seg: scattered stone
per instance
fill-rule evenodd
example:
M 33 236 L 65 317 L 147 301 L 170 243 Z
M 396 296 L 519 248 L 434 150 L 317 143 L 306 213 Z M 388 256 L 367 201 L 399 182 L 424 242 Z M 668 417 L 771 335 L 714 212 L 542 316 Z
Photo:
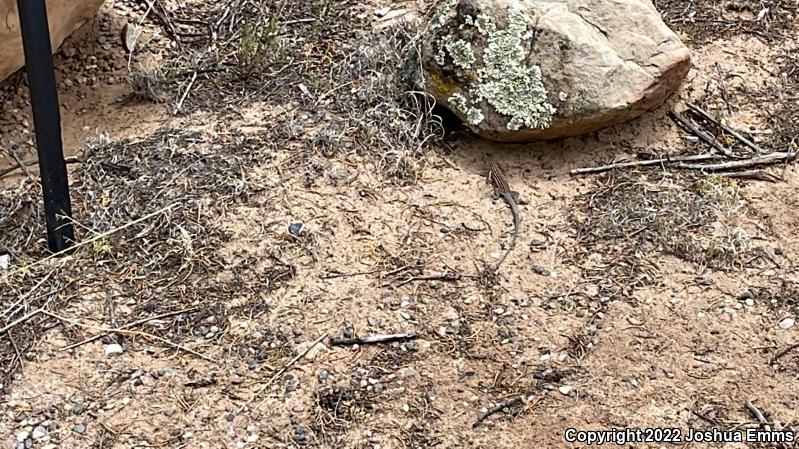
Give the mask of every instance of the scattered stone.
M 424 74 L 420 83 L 441 104 L 449 108 L 477 134 L 493 140 L 513 142 L 544 140 L 587 133 L 598 129 L 630 120 L 661 105 L 680 84 L 690 69 L 690 52 L 675 33 L 665 24 L 649 0 L 610 1 L 606 0 L 452 0 L 443 2 L 430 19 L 429 32 L 423 40 L 421 64 Z
M 718 317 L 719 321 L 723 322 L 728 323 L 732 321 L 732 314 L 728 312 L 722 312 Z
M 308 434 L 308 432 L 306 428 L 302 426 L 295 426 L 292 437 L 295 443 L 302 446 L 307 445 L 310 441 Z
M 76 433 L 79 434 L 84 434 L 86 430 L 86 426 L 82 423 L 78 423 L 74 425 L 72 430 Z
M 259 437 L 258 434 L 254 433 L 250 433 L 247 437 L 246 441 L 249 443 L 253 443 L 257 442 Z
M 299 237 L 301 236 L 304 228 L 304 224 L 302 223 L 294 223 L 289 226 L 289 232 L 292 236 Z
M 793 318 L 786 318 L 779 322 L 779 327 L 784 330 L 787 330 L 792 328 L 795 324 L 795 319 Z
M 319 373 L 318 378 L 320 382 L 326 382 L 329 377 L 329 370 L 325 368 L 322 368 Z
M 74 403 L 71 408 L 71 413 L 75 415 L 79 415 L 85 412 L 86 408 L 84 404 L 82 403 Z
M 10 254 L 5 253 L 7 254 L 0 254 L 0 270 L 7 270 L 10 266 L 10 262 L 11 258 Z
M 533 271 L 537 274 L 541 276 L 547 277 L 551 277 L 553 273 L 552 272 L 552 271 L 545 267 L 536 265 L 537 266 L 533 266 Z
M 48 435 L 48 431 L 45 426 L 38 425 L 40 426 L 35 427 L 31 435 L 33 439 L 38 439 L 36 440 L 43 438 Z
M 569 386 L 565 385 L 559 387 L 558 390 L 560 393 L 567 396 L 571 394 L 574 388 L 573 386 Z
M 19 433 L 18 433 L 16 437 L 16 440 L 19 442 L 23 442 L 29 438 L 30 434 L 28 431 L 23 431 Z
M 371 327 L 376 327 L 378 324 L 378 320 L 370 316 L 368 317 L 367 318 L 367 324 Z
M 714 280 L 712 278 L 706 277 L 699 277 L 697 278 L 696 279 L 696 283 L 702 286 L 710 286 L 714 284 Z
M 409 378 L 414 377 L 418 375 L 418 373 L 413 367 L 409 367 L 405 369 L 404 369 L 402 373 L 402 377 L 405 378 Z
M 117 344 L 110 344 L 105 346 L 105 351 L 106 355 L 110 357 L 113 356 L 117 356 L 123 353 L 123 349 L 121 345 Z

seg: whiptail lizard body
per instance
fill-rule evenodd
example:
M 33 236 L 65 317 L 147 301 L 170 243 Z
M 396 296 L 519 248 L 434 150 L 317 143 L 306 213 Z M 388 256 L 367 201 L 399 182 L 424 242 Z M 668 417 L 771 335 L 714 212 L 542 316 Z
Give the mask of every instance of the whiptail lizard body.
M 505 174 L 501 168 L 496 162 L 492 162 L 489 171 L 489 180 L 494 185 L 496 194 L 504 199 L 510 208 L 512 214 L 514 227 L 511 244 L 506 252 L 496 265 L 494 269 L 498 270 L 500 266 L 505 260 L 515 247 L 520 225 L 520 218 L 518 206 L 518 193 L 511 190 Z

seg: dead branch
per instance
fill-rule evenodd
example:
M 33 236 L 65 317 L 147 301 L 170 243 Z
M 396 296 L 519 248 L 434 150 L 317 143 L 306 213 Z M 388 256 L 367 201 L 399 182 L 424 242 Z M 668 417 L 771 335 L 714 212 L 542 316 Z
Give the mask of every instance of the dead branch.
M 763 154 L 767 152 L 756 144 L 742 135 L 742 134 L 710 116 L 708 113 L 695 104 L 689 103 L 687 105 L 691 111 L 722 129 L 759 154 Z
M 391 342 L 410 340 L 417 337 L 416 332 L 410 332 L 406 333 L 381 335 L 376 335 L 363 337 L 347 338 L 343 338 L 337 337 L 331 338 L 330 344 L 333 346 L 345 346 L 358 344 L 358 345 L 392 343 Z
M 570 174 L 574 176 L 576 175 L 595 174 L 610 171 L 616 169 L 651 166 L 658 165 L 663 165 L 676 162 L 693 162 L 717 159 L 719 156 L 715 154 L 698 154 L 700 155 L 676 156 L 669 156 L 653 159 L 625 162 L 611 164 L 600 166 L 575 169 L 571 170 Z
M 668 115 L 673 121 L 686 130 L 690 132 L 707 144 L 725 156 L 732 159 L 738 159 L 741 157 L 735 155 L 712 135 L 700 129 L 680 114 L 674 111 L 669 111 Z

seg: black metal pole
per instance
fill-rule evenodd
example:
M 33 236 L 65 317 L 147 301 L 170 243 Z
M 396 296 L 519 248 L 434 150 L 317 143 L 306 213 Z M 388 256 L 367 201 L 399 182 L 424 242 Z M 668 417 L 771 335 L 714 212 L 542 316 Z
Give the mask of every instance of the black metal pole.
M 44 200 L 49 249 L 55 253 L 67 249 L 74 240 L 74 231 L 70 220 L 72 215 L 66 166 L 63 154 L 59 104 L 53 66 L 52 51 L 45 0 L 18 0 L 19 18 L 26 63 L 26 68 L 31 100 Z

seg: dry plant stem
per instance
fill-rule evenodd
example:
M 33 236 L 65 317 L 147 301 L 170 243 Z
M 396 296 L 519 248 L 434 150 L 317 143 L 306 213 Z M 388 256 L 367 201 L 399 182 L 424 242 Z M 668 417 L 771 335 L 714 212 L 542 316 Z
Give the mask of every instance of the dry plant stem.
M 173 111 L 173 115 L 176 116 L 179 114 L 183 106 L 183 104 L 188 96 L 196 80 L 198 75 L 196 71 L 192 75 L 192 77 L 188 84 L 184 93 L 176 105 Z
M 751 401 L 746 401 L 746 407 L 755 417 L 762 426 L 765 431 L 770 432 L 771 430 L 770 425 L 761 411 L 756 407 L 755 407 Z
M 570 171 L 570 175 L 580 175 L 601 173 L 617 169 L 640 167 L 659 165 L 664 165 L 675 162 L 693 162 L 717 159 L 719 156 L 715 154 L 701 154 L 697 155 L 665 157 L 655 159 L 636 161 L 624 162 L 600 166 L 574 169 Z
M 219 364 L 218 361 L 195 351 L 160 337 L 144 332 L 119 329 L 101 329 L 101 331 L 109 334 L 112 333 L 123 335 L 134 335 L 154 339 L 174 348 L 196 356 L 214 364 Z M 51 317 L 60 321 L 66 322 L 77 326 L 89 329 L 96 329 L 96 326 L 87 325 L 79 322 L 56 314 L 43 309 L 37 309 L 19 320 L 0 330 L 1 333 L 40 313 Z
M 198 310 L 198 308 L 194 307 L 192 308 L 166 313 L 159 315 L 139 320 L 138 321 L 121 326 L 118 330 L 119 331 L 127 330 L 152 321 L 188 313 Z M 66 351 L 97 340 L 113 332 L 109 331 L 107 332 L 103 332 L 81 341 L 67 346 L 60 349 L 62 351 Z
M 798 348 L 799 348 L 799 343 L 796 343 L 791 345 L 780 351 L 774 354 L 769 363 L 770 364 L 772 364 L 790 352 Z
M 796 152 L 775 152 L 746 159 L 714 164 L 693 164 L 681 163 L 669 164 L 669 167 L 677 169 L 699 170 L 701 171 L 710 172 L 741 169 L 792 161 L 798 156 Z
M 257 392 L 240 407 L 236 410 L 236 415 L 242 412 L 262 394 L 267 390 L 272 383 L 307 354 L 328 336 L 328 334 L 324 333 L 317 338 L 306 350 L 296 356 L 272 375 Z M 265 399 L 255 406 L 256 411 L 265 401 Z
M 16 164 L 10 167 L 0 170 L 0 178 L 1 178 L 16 171 L 17 170 L 22 169 L 27 172 L 27 167 L 34 166 L 38 164 L 38 160 L 32 160 L 24 161 L 16 160 Z M 82 162 L 79 158 L 75 157 L 65 157 L 65 163 L 69 165 L 70 164 L 80 163 Z
M 64 252 L 52 254 L 44 258 L 25 266 L 19 267 L 5 274 L 0 278 L 0 282 L 7 280 L 12 275 L 22 271 L 26 271 L 61 255 L 75 250 L 82 247 L 93 243 L 123 230 L 142 222 L 161 214 L 172 209 L 176 205 L 172 204 L 165 207 L 126 224 L 103 233 L 99 234 L 88 240 L 76 244 Z
M 416 332 L 408 332 L 408 333 L 377 335 L 363 337 L 349 338 L 332 338 L 330 342 L 332 346 L 344 346 L 357 344 L 361 345 L 372 344 L 380 344 L 413 339 L 417 337 Z
M 698 106 L 691 103 L 687 103 L 690 110 L 705 119 L 718 126 L 722 129 L 759 154 L 763 154 L 767 152 L 756 144 L 743 136 L 742 134 L 710 116 L 707 112 L 703 110 Z
M 727 148 L 723 145 L 714 137 L 705 131 L 701 130 L 680 114 L 674 111 L 670 111 L 668 114 L 677 124 L 693 134 L 701 140 L 728 158 L 737 159 L 741 157 L 735 155 Z

